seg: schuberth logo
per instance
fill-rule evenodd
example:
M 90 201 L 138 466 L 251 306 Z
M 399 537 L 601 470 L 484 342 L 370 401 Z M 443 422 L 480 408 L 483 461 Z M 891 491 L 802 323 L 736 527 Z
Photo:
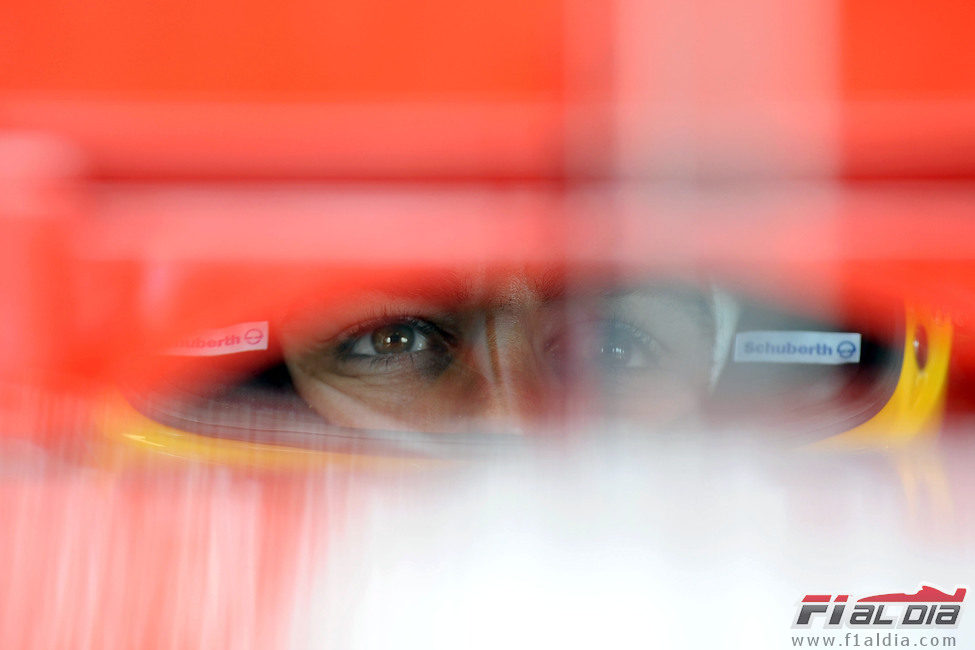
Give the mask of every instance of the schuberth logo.
M 958 586 L 953 594 L 943 592 L 933 587 L 924 585 L 915 594 L 897 593 L 883 594 L 861 598 L 853 603 L 849 603 L 849 595 L 807 595 L 802 599 L 793 627 L 800 628 L 810 627 L 814 621 L 822 621 L 824 628 L 872 626 L 889 627 L 951 627 L 956 626 L 967 590 Z
M 180 341 L 166 352 L 170 354 L 182 356 L 215 356 L 263 350 L 267 350 L 268 322 L 264 321 L 235 324 L 227 327 L 200 332 L 196 336 Z
M 256 328 L 250 328 L 243 336 L 245 342 L 252 346 L 259 344 L 263 340 L 264 334 L 260 329 Z

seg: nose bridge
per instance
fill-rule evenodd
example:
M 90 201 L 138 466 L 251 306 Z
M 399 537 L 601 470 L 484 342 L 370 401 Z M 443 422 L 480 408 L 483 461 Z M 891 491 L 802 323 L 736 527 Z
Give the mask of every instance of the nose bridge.
M 482 357 L 481 364 L 485 377 L 485 394 L 481 416 L 506 426 L 519 426 L 529 420 L 536 419 L 546 411 L 548 389 L 543 364 L 536 353 L 534 324 L 532 314 L 524 306 L 510 307 L 487 310 L 484 315 L 481 339 L 478 343 Z

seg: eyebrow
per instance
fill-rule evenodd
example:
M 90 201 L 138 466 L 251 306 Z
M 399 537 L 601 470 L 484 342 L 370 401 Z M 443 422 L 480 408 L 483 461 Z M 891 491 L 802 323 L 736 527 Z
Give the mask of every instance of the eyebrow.
M 656 284 L 639 287 L 630 286 L 623 288 L 617 293 L 620 297 L 633 296 L 644 296 L 657 298 L 670 301 L 700 322 L 705 323 L 713 320 L 712 300 L 710 290 L 675 283 L 673 284 Z
M 361 281 L 304 306 L 314 313 L 316 303 L 321 304 L 329 314 L 351 307 L 375 309 L 383 304 L 403 301 L 420 303 L 430 308 L 447 311 L 486 308 L 506 308 L 522 302 L 540 304 L 572 297 L 599 296 L 608 297 L 641 296 L 667 300 L 686 313 L 694 312 L 695 320 L 706 323 L 710 320 L 710 307 L 705 289 L 662 278 L 657 282 L 642 283 L 609 279 L 604 274 L 567 276 L 564 270 L 555 268 L 509 270 L 487 269 L 476 270 L 450 269 L 405 272 L 401 275 L 388 271 L 368 275 Z
M 410 281 L 397 282 L 387 286 L 378 285 L 363 287 L 365 293 L 404 299 L 422 300 L 451 305 L 476 304 L 480 302 L 493 302 L 504 295 L 504 289 L 517 283 L 544 301 L 562 297 L 566 291 L 566 282 L 562 271 L 550 269 L 520 272 L 494 270 L 474 271 L 445 270 L 435 275 Z

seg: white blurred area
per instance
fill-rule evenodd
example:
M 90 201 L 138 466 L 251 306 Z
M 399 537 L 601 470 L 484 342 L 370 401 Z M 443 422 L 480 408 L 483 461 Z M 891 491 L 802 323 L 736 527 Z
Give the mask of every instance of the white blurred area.
M 595 431 L 595 442 L 537 449 L 522 455 L 430 467 L 408 466 L 399 472 L 351 472 L 337 468 L 276 478 L 189 462 L 136 474 L 70 467 L 8 446 L 0 491 L 5 527 L 0 539 L 0 638 L 6 648 L 224 648 L 770 648 L 791 647 L 793 631 L 798 602 L 808 593 L 912 593 L 924 583 L 949 592 L 970 584 L 975 517 L 964 491 L 972 447 L 913 451 L 906 467 L 892 452 L 841 454 L 765 448 L 707 434 L 656 437 Z M 975 641 L 967 601 L 957 628 L 896 633 L 954 635 L 962 648 Z M 936 483 L 957 481 L 947 502 Z
M 330 539 L 292 621 L 294 648 L 790 648 L 798 602 L 808 593 L 859 594 L 914 592 L 923 582 L 950 592 L 969 583 L 973 545 L 972 531 L 966 503 L 938 503 L 927 494 L 912 503 L 889 459 L 880 455 L 828 456 L 799 451 L 773 452 L 704 436 L 676 443 L 635 438 L 584 447 L 573 454 L 467 467 L 436 479 L 372 490 L 351 502 L 355 524 L 341 540 Z M 965 606 L 959 628 L 946 630 L 964 647 L 975 639 Z

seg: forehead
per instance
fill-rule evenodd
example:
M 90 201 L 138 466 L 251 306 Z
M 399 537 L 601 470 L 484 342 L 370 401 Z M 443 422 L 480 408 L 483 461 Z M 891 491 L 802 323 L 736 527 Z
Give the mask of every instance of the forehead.
M 622 278 L 603 271 L 583 272 L 576 270 L 569 272 L 562 268 L 547 267 L 530 268 L 524 267 L 515 269 L 449 269 L 421 274 L 388 272 L 365 273 L 361 282 L 350 283 L 343 290 L 317 296 L 322 301 L 336 300 L 362 303 L 392 298 L 447 308 L 482 308 L 503 309 L 525 307 L 560 300 L 614 299 L 634 307 L 678 308 L 708 310 L 709 287 L 666 275 Z

